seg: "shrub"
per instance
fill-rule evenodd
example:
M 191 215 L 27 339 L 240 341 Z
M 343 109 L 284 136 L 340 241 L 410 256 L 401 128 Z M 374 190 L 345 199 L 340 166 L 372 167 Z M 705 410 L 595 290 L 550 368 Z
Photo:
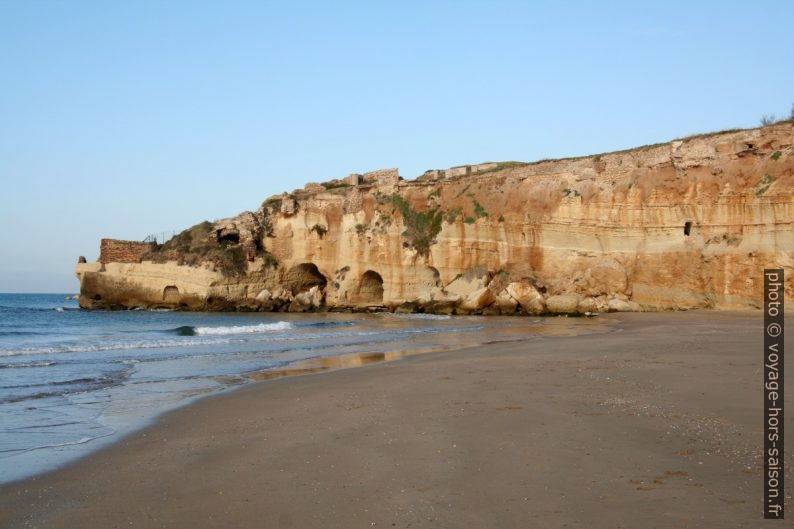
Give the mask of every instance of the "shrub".
M 276 268 L 278 265 L 278 261 L 273 255 L 268 252 L 264 252 L 264 261 L 262 267 L 263 269 L 268 268 Z
M 343 181 L 331 181 L 329 182 L 322 182 L 321 184 L 326 190 L 341 189 L 346 189 L 354 186 Z
M 771 156 L 772 159 L 776 161 L 782 156 L 782 152 L 780 150 L 776 150 Z
M 481 204 L 477 201 L 472 193 L 468 193 L 468 196 L 471 200 L 473 204 L 474 208 L 474 214 L 478 217 L 488 217 L 488 213 Z
M 464 223 L 471 224 L 473 224 L 477 221 L 472 217 L 466 216 L 463 220 Z
M 760 122 L 761 126 L 765 126 L 770 125 L 776 122 L 776 117 L 772 114 L 768 115 L 764 115 L 760 118 Z
M 762 196 L 776 179 L 774 176 L 769 175 L 765 175 L 758 183 L 756 186 L 755 195 L 758 197 Z
M 461 207 L 456 207 L 446 212 L 444 220 L 449 223 L 454 223 L 459 215 L 463 212 Z
M 157 246 L 143 258 L 156 262 L 177 261 L 180 265 L 197 266 L 204 262 L 212 262 L 225 276 L 243 275 L 247 269 L 247 262 L 245 252 L 241 244 L 228 240 L 218 241 L 213 231 L 212 223 L 205 221 L 183 231 L 165 243 Z M 260 248 L 259 253 L 267 259 L 270 254 Z
M 261 209 L 266 210 L 271 209 L 276 212 L 280 210 L 283 200 L 280 198 L 272 198 L 265 200 L 261 205 Z
M 443 214 L 437 207 L 424 212 L 420 212 L 414 211 L 402 196 L 394 194 L 391 198 L 392 205 L 402 214 L 405 230 L 402 234 L 408 246 L 412 247 L 421 255 L 428 256 L 430 251 L 430 247 L 436 242 L 435 238 L 441 230 L 441 226 L 443 218 Z
M 321 240 L 328 231 L 328 228 L 324 226 L 319 224 L 315 224 L 310 230 L 310 231 L 315 231 Z

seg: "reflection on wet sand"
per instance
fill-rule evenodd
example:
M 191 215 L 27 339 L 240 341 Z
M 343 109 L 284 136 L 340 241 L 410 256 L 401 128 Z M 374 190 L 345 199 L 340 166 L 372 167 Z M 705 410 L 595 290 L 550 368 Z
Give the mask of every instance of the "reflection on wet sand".
M 407 356 L 418 354 L 444 351 L 448 348 L 425 349 L 383 352 L 361 353 L 354 353 L 303 360 L 294 363 L 284 368 L 247 373 L 246 376 L 254 380 L 266 380 L 288 376 L 302 375 L 338 369 L 363 366 L 380 362 L 395 360 Z
M 407 356 L 461 349 L 459 345 L 454 346 L 441 346 L 429 348 L 378 352 L 353 353 L 315 358 L 297 361 L 282 368 L 251 372 L 244 374 L 247 378 L 258 381 L 267 380 L 284 377 L 310 374 L 339 369 L 364 366 L 386 361 L 393 361 Z M 529 335 L 525 327 L 521 332 L 509 332 L 496 335 L 487 332 L 483 333 L 478 343 L 471 343 L 470 348 L 482 345 L 525 340 L 534 337 L 570 336 L 582 334 L 599 334 L 610 331 L 617 319 L 605 318 L 594 319 L 557 317 L 546 319 L 542 322 L 532 326 Z

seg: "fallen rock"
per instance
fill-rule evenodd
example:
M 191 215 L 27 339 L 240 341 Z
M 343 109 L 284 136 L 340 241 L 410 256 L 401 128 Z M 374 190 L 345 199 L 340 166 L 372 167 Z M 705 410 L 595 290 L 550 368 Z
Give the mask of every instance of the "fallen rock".
M 439 314 L 450 315 L 455 314 L 457 306 L 457 301 L 447 301 L 441 300 L 431 302 L 426 308 L 426 312 L 435 314 Z
M 301 292 L 295 295 L 293 300 L 289 306 L 289 312 L 304 312 L 322 307 L 324 295 L 318 286 L 315 285 L 307 291 Z
M 609 312 L 608 301 L 607 296 L 602 295 L 595 298 L 598 313 L 599 312 Z
M 319 286 L 315 285 L 315 286 L 311 287 L 308 292 L 311 298 L 310 301 L 312 307 L 319 308 L 323 305 L 324 297 L 324 293 Z
M 273 297 L 272 293 L 267 289 L 264 289 L 258 293 L 255 298 L 256 301 L 261 302 L 265 302 L 270 301 Z
M 580 300 L 580 296 L 578 294 L 570 293 L 551 296 L 546 300 L 546 305 L 548 312 L 561 314 L 572 313 L 576 313 L 577 311 Z
M 507 285 L 506 290 L 507 294 L 514 298 L 521 306 L 528 305 L 531 300 L 542 296 L 533 285 L 525 282 L 512 282 Z
M 608 306 L 610 312 L 637 312 L 641 311 L 641 307 L 638 303 L 631 301 L 627 301 L 620 299 L 616 298 L 609 301 Z
M 309 311 L 312 307 L 310 294 L 307 292 L 303 292 L 296 295 L 294 299 L 289 305 L 288 312 L 305 312 Z
M 537 298 L 533 299 L 529 302 L 528 306 L 521 306 L 522 312 L 529 314 L 538 315 L 546 313 L 547 309 L 546 304 L 542 297 Z
M 276 310 L 280 307 L 281 301 L 277 302 L 273 300 L 269 300 L 261 302 L 257 302 L 256 311 L 261 312 L 268 312 Z
M 398 314 L 409 314 L 418 312 L 419 307 L 417 303 L 412 301 L 408 301 L 410 302 L 405 302 L 396 307 L 397 308 L 393 311 Z
M 283 302 L 291 302 L 293 299 L 293 297 L 289 290 L 279 287 L 274 290 L 271 296 L 273 300 L 279 300 Z
M 495 305 L 499 308 L 502 313 L 511 313 L 516 311 L 518 307 L 518 303 L 515 298 L 510 295 L 506 290 L 503 290 L 495 296 Z
M 505 290 L 507 294 L 515 300 L 521 306 L 521 312 L 529 314 L 542 314 L 546 309 L 542 295 L 533 284 L 525 282 L 512 282 L 507 285 Z
M 491 290 L 486 287 L 483 287 L 471 293 L 461 304 L 461 308 L 465 310 L 480 310 L 486 307 L 495 301 L 495 298 Z
M 464 299 L 473 293 L 485 287 L 489 281 L 489 276 L 487 270 L 480 268 L 476 268 L 467 271 L 463 274 L 459 276 L 450 283 L 444 289 L 448 295 L 457 295 Z
M 450 294 L 446 292 L 439 288 L 433 288 L 431 291 L 431 302 L 427 305 L 431 305 L 435 303 L 449 304 L 456 305 L 462 301 L 462 297 L 460 295 L 456 295 Z
M 586 297 L 581 300 L 578 306 L 578 312 L 583 313 L 593 313 L 598 312 L 598 305 L 596 299 L 591 297 Z

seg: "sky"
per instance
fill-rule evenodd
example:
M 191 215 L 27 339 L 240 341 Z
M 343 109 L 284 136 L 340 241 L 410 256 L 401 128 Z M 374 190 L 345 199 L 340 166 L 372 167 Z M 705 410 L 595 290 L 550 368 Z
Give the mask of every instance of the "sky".
M 256 209 L 266 197 L 316 182 L 387 167 L 399 167 L 401 176 L 411 180 L 428 169 L 489 161 L 532 160 L 611 151 L 719 129 L 757 126 L 762 115 L 789 116 L 794 99 L 794 57 L 791 38 L 794 2 L 531 2 L 525 1 L 383 2 L 151 1 L 119 2 L 0 0 L 0 292 L 77 292 L 74 265 L 80 255 L 96 260 L 101 237 L 141 240 L 151 233 L 178 231 L 197 223 Z

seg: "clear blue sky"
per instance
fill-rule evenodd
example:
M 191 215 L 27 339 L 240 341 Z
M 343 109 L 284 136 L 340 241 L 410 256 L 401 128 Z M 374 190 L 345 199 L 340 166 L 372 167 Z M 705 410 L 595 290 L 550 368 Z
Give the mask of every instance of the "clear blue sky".
M 0 292 L 77 291 L 72 268 L 79 254 L 95 260 L 100 237 L 139 239 L 150 233 L 181 228 L 255 208 L 269 195 L 355 172 L 395 166 L 410 180 L 427 169 L 494 160 L 526 160 L 609 151 L 722 128 L 757 126 L 761 114 L 787 115 L 794 101 L 793 2 L 545 2 L 330 2 L 150 1 L 116 2 L 0 0 Z

